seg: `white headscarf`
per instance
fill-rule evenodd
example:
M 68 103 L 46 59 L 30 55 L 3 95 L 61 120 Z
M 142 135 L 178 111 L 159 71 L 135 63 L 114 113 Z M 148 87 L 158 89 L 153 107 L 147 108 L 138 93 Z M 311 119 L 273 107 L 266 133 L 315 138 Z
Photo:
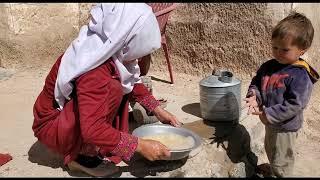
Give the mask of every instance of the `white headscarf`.
M 70 82 L 82 74 L 99 66 L 111 57 L 115 63 L 120 75 L 124 95 L 131 92 L 135 83 L 141 82 L 140 75 L 140 71 L 137 59 L 153 52 L 161 46 L 161 36 L 157 20 L 152 11 L 151 7 L 144 3 L 102 3 L 93 7 L 91 11 L 91 19 L 88 25 L 83 26 L 80 30 L 78 37 L 69 45 L 62 58 L 58 73 L 54 91 L 55 99 L 59 105 L 60 111 L 63 107 L 66 99 L 70 99 L 69 96 L 72 92 L 73 86 Z

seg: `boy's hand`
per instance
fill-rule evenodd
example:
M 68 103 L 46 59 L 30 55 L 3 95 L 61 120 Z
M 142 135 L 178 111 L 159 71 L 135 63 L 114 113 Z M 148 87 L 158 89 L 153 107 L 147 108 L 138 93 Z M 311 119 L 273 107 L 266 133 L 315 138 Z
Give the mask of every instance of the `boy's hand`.
M 261 121 L 264 125 L 267 125 L 268 123 L 268 121 L 265 113 L 264 112 L 260 115 L 259 116 L 259 117 Z
M 268 121 L 265 113 L 262 109 L 258 109 L 260 110 L 252 113 L 254 115 L 259 115 L 259 118 L 264 125 L 268 124 Z
M 255 115 L 259 115 L 259 118 L 264 125 L 266 125 L 268 122 L 266 115 L 262 108 L 260 108 L 256 100 L 256 94 L 254 90 L 251 90 L 248 94 L 246 98 L 245 97 L 246 105 L 248 108 L 249 106 L 248 113 L 246 114 L 251 115 L 249 114 Z
M 249 115 L 254 113 L 252 112 L 259 112 L 259 109 L 258 104 L 256 100 L 256 94 L 254 90 L 253 90 L 249 91 L 249 92 L 247 96 L 244 100 L 246 101 L 246 106 L 249 107 L 248 110 L 247 114 Z

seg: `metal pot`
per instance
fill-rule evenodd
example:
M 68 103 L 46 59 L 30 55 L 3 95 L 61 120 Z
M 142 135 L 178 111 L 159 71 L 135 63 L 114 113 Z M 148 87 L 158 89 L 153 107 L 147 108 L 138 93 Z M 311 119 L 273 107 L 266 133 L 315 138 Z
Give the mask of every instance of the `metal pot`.
M 213 121 L 232 122 L 238 122 L 240 117 L 241 97 L 241 81 L 233 76 L 233 73 L 228 71 L 213 71 L 212 75 L 209 76 L 201 80 L 199 84 L 200 86 L 200 106 L 202 118 L 208 120 Z

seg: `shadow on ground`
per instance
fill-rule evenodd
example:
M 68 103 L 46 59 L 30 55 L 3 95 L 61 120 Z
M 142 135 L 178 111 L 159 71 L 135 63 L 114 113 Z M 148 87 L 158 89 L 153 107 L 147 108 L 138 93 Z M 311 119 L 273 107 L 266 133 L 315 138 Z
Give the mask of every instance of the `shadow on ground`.
M 158 77 L 151 76 L 151 80 L 152 80 L 165 83 L 170 84 L 172 83 L 169 81 L 157 78 Z
M 68 171 L 67 172 L 70 176 L 81 177 L 90 177 L 90 176 L 86 174 L 81 172 L 77 172 L 69 171 L 67 167 L 63 164 L 63 158 L 57 154 L 51 151 L 44 145 L 41 142 L 37 141 L 31 146 L 31 147 L 28 152 L 28 160 L 33 163 L 36 163 L 41 166 L 45 166 L 50 167 L 56 169 L 56 168 L 60 168 L 64 171 Z
M 188 157 L 185 158 L 180 160 L 166 161 L 162 160 L 154 161 L 149 161 L 138 154 L 135 154 L 132 159 L 128 164 L 128 166 L 124 166 L 120 168 L 121 173 L 128 172 L 132 175 L 136 177 L 157 176 L 157 173 L 172 171 L 181 167 L 185 164 L 188 158 Z M 182 174 L 177 173 L 172 176 L 173 177 L 183 177 L 183 172 L 181 172 Z
M 211 141 L 210 144 L 216 144 L 218 148 L 220 146 L 225 150 L 227 155 L 232 163 L 236 164 L 242 162 L 245 164 L 245 176 L 250 177 L 254 175 L 258 160 L 256 155 L 251 151 L 250 143 L 251 141 L 250 136 L 248 132 L 244 126 L 240 124 L 231 122 L 214 122 L 206 120 L 200 120 L 202 121 L 197 121 L 190 123 L 186 123 L 183 127 L 191 130 L 196 133 L 200 136 Z
M 187 113 L 198 117 L 201 118 L 201 116 L 200 103 L 192 103 L 190 104 L 184 105 L 181 109 L 185 112 Z
M 58 155 L 52 152 L 41 143 L 38 141 L 36 141 L 31 147 L 28 152 L 28 160 L 33 163 L 37 163 L 38 165 L 51 167 L 54 168 L 63 168 L 65 171 L 65 167 L 64 167 L 62 158 Z

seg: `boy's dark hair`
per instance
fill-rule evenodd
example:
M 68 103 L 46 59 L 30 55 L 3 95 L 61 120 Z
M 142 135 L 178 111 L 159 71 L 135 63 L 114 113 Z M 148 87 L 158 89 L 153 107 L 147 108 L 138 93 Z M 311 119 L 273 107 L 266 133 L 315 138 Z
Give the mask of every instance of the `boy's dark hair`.
M 274 28 L 272 32 L 272 39 L 280 38 L 281 39 L 285 38 L 289 36 L 293 37 L 293 45 L 297 45 L 300 49 L 306 49 L 310 47 L 311 46 L 314 34 L 314 29 L 311 22 L 307 17 L 302 14 L 296 12 L 292 12 L 285 18 L 278 23 Z

